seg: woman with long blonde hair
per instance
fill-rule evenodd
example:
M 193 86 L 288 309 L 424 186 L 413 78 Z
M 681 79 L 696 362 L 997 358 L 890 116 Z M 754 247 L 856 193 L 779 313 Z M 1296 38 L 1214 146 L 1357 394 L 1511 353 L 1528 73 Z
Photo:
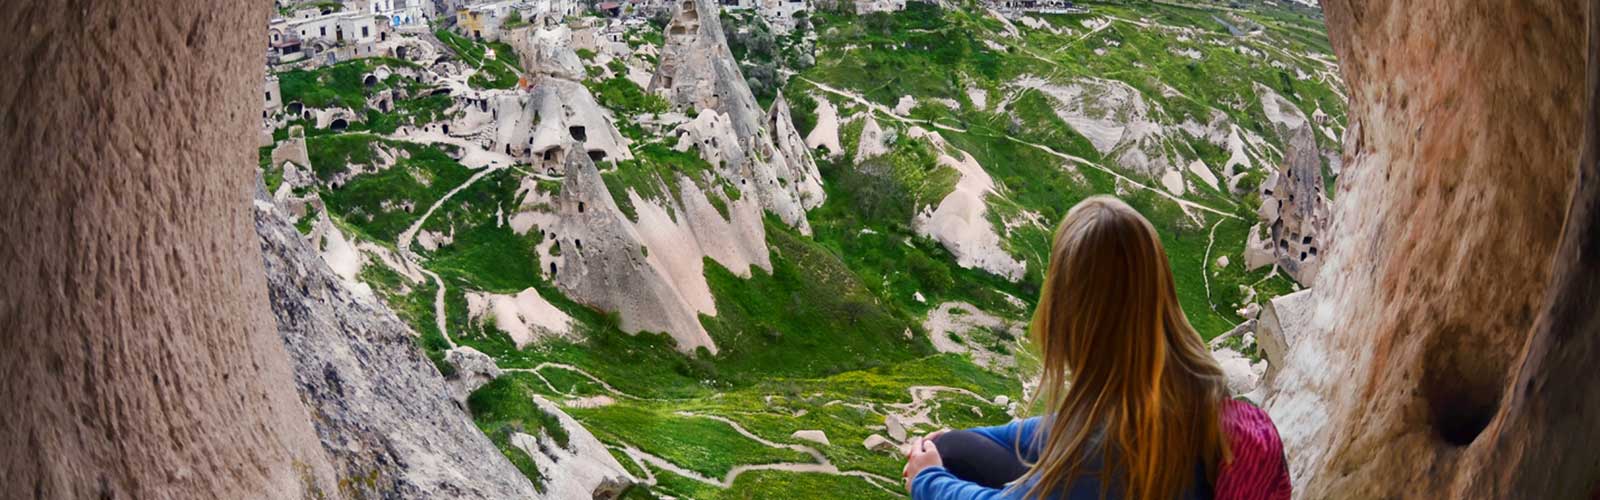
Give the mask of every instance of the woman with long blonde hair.
M 1132 499 L 1289 498 L 1289 488 L 1281 442 L 1267 415 L 1250 404 L 1231 399 L 1222 370 L 1182 312 L 1166 253 L 1153 226 L 1132 208 L 1114 197 L 1102 196 L 1087 199 L 1071 209 L 1056 232 L 1049 265 L 1031 327 L 1032 338 L 1043 359 L 1038 398 L 1047 414 L 1001 426 L 939 433 L 912 442 L 905 474 L 914 500 L 1015 498 L 1032 499 L 1128 498 Z

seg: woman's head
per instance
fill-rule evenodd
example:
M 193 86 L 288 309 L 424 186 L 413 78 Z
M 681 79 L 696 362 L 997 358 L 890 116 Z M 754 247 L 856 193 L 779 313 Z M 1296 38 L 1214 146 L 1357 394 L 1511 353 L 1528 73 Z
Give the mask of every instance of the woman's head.
M 1032 324 L 1032 337 L 1044 359 L 1040 396 L 1050 414 L 1038 459 L 1027 478 L 1035 483 L 1031 493 L 1040 496 L 1067 484 L 1073 476 L 1085 473 L 1084 464 L 1103 450 L 1111 475 L 1106 477 L 1108 484 L 1120 484 L 1128 498 L 1171 498 L 1193 484 L 1196 463 L 1205 463 L 1212 472 L 1225 453 L 1219 420 L 1220 407 L 1227 395 L 1223 374 L 1181 310 L 1166 254 L 1154 227 L 1130 206 L 1111 196 L 1097 196 L 1084 201 L 1071 209 L 1056 232 L 1039 302 Z

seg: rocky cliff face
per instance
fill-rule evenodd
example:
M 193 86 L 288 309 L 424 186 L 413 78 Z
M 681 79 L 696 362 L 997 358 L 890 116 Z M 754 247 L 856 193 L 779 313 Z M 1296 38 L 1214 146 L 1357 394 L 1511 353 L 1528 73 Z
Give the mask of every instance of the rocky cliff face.
M 0 40 L 13 49 L 0 56 L 0 72 L 17 76 L 0 85 L 6 124 L 0 128 L 0 157 L 0 318 L 9 347 L 0 352 L 0 447 L 0 480 L 5 496 L 43 498 L 301 498 L 337 492 L 334 471 L 293 388 L 289 362 L 275 333 L 247 205 L 262 105 L 261 23 L 268 15 L 266 3 L 217 4 L 188 0 L 112 1 L 66 9 L 58 4 L 7 2 L 0 5 Z
M 405 324 L 388 309 L 352 293 L 263 195 L 256 203 L 255 225 L 265 266 L 271 307 L 292 365 L 295 382 L 325 450 L 338 472 L 340 493 L 351 498 L 399 497 L 420 498 L 528 498 L 535 495 L 533 487 L 474 425 L 462 407 L 451 399 L 444 380 L 421 352 Z
M 1595 165 L 1595 2 L 1416 1 L 1336 2 L 1326 6 L 1330 35 L 1350 90 L 1350 126 L 1330 233 L 1336 234 L 1306 307 L 1291 308 L 1304 317 L 1277 319 L 1304 330 L 1286 335 L 1286 361 L 1274 378 L 1276 396 L 1267 405 L 1283 433 L 1296 483 L 1303 498 L 1585 498 L 1593 495 L 1598 480 L 1595 415 L 1600 414 L 1600 397 L 1590 383 L 1573 383 L 1600 358 L 1596 295 L 1597 195 L 1600 166 Z M 1586 38 L 1591 52 L 1585 71 Z

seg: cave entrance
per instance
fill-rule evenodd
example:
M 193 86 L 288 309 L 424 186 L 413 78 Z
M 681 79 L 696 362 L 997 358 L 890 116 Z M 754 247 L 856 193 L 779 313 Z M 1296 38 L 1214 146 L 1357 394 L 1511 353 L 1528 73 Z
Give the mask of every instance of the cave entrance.
M 1486 344 L 1488 332 L 1478 331 L 1460 324 L 1448 324 L 1433 333 L 1428 342 L 1420 384 L 1421 394 L 1427 406 L 1431 426 L 1440 439 L 1453 446 L 1466 446 L 1472 444 L 1488 425 L 1498 411 L 1508 369 L 1508 357 Z
M 348 121 L 343 118 L 338 118 L 331 122 L 328 128 L 335 131 L 342 131 L 347 129 L 349 125 Z
M 570 134 L 576 141 L 586 141 L 587 139 L 586 130 L 584 126 L 572 126 L 568 128 Z
M 600 151 L 589 151 L 588 155 L 592 162 L 600 162 L 606 159 L 606 154 L 604 151 Z
M 376 86 L 378 82 L 378 78 L 374 74 L 369 74 L 364 77 L 363 82 L 364 86 L 370 88 Z
M 289 115 L 301 115 L 304 110 L 304 107 L 302 103 L 298 101 L 293 101 L 288 104 L 287 108 Z

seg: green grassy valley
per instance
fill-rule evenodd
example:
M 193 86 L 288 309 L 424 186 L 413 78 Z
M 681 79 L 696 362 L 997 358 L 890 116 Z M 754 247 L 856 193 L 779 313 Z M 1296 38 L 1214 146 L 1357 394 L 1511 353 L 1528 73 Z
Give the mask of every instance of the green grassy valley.
M 784 222 L 697 152 L 664 118 L 694 119 L 627 75 L 653 65 L 664 42 L 658 24 L 630 28 L 626 43 L 649 56 L 580 55 L 581 81 L 625 140 L 630 157 L 593 160 L 605 192 L 632 233 L 648 232 L 646 214 L 662 206 L 673 223 L 689 224 L 691 201 L 704 199 L 730 227 L 749 208 L 768 259 L 742 269 L 711 249 L 692 256 L 711 300 L 695 316 L 717 349 L 680 350 L 673 332 L 630 332 L 623 312 L 580 297 L 570 270 L 606 241 L 575 240 L 570 220 L 606 209 L 579 192 L 574 177 L 487 128 L 467 135 L 459 124 L 510 120 L 495 99 L 515 99 L 533 63 L 506 42 L 475 41 L 438 25 L 432 34 L 444 58 L 466 70 L 433 78 L 429 66 L 396 59 L 356 59 L 314 69 L 277 68 L 284 101 L 310 108 L 352 108 L 353 121 L 339 130 L 282 110 L 262 157 L 263 179 L 280 204 L 299 206 L 300 228 L 350 286 L 363 287 L 414 329 L 418 345 L 447 377 L 456 373 L 448 351 L 465 346 L 488 355 L 503 373 L 471 394 L 466 405 L 480 428 L 536 486 L 551 479 L 512 438 L 519 433 L 568 440 L 559 420 L 533 402 L 545 399 L 580 422 L 638 482 L 625 498 L 889 498 L 904 498 L 896 440 L 943 428 L 999 424 L 1026 414 L 1033 364 L 1025 327 L 1039 290 L 1053 228 L 1076 202 L 1097 194 L 1117 194 L 1155 223 L 1169 254 L 1184 311 L 1204 337 L 1215 337 L 1248 320 L 1239 310 L 1299 288 L 1273 265 L 1246 271 L 1245 245 L 1258 222 L 1259 184 L 1285 159 L 1287 124 L 1298 120 L 1313 129 L 1330 188 L 1346 119 L 1344 91 L 1317 11 L 1262 3 L 1082 2 L 1085 14 L 999 13 L 980 4 L 909 3 L 904 11 L 859 15 L 850 5 L 806 11 L 802 28 L 732 49 L 763 110 L 782 97 L 817 167 L 823 200 L 805 212 L 806 229 Z M 680 263 L 678 249 L 649 244 L 625 255 L 640 262 Z M 517 319 L 512 298 L 530 292 L 555 313 Z M 772 31 L 759 16 L 725 12 L 723 23 L 732 30 Z M 302 139 L 310 165 L 286 166 L 275 158 Z M 981 211 L 947 213 L 941 202 L 974 193 Z M 972 230 L 939 233 L 940 221 L 962 221 Z M 531 341 L 503 326 L 505 320 L 531 327 Z M 699 285 L 671 269 L 675 291 Z M 385 91 L 393 103 L 374 110 L 367 101 Z M 864 130 L 881 129 L 880 143 L 863 144 Z M 375 84 L 362 81 L 381 67 L 389 74 Z

